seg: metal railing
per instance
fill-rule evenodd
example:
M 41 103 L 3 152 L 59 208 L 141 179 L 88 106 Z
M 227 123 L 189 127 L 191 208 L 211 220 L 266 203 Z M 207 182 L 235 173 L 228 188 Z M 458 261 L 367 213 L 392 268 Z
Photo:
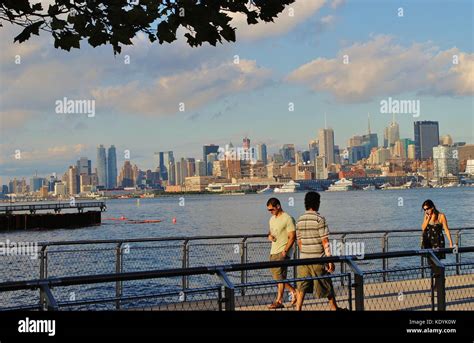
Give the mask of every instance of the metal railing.
M 0 310 L 2 297 L 11 292 L 26 291 L 39 292 L 39 303 L 28 306 L 18 306 L 13 309 L 57 310 L 67 307 L 76 307 L 81 305 L 126 302 L 149 298 L 168 298 L 157 306 L 134 306 L 140 309 L 145 308 L 159 310 L 167 309 L 198 310 L 209 309 L 230 311 L 246 309 L 262 309 L 261 302 L 255 303 L 255 297 L 267 301 L 269 292 L 265 290 L 251 294 L 237 294 L 240 289 L 274 287 L 278 281 L 236 283 L 231 280 L 231 274 L 246 271 L 259 271 L 277 267 L 295 267 L 311 264 L 344 263 L 351 272 L 308 278 L 312 281 L 323 278 L 330 278 L 335 284 L 342 278 L 346 278 L 347 282 L 337 284 L 340 293 L 344 290 L 342 301 L 346 303 L 348 308 L 360 311 L 366 309 L 394 309 L 421 309 L 426 308 L 441 311 L 446 310 L 448 306 L 447 298 L 458 292 L 452 303 L 467 304 L 471 310 L 474 303 L 474 261 L 460 264 L 443 264 L 435 254 L 442 252 L 455 255 L 474 252 L 474 246 L 451 249 L 439 249 L 411 250 L 368 254 L 363 257 L 351 256 L 334 256 L 330 257 L 267 262 L 256 262 L 252 263 L 166 269 L 93 275 L 74 276 L 16 281 L 0 283 Z M 145 280 L 159 280 L 195 276 L 199 275 L 217 276 L 219 281 L 204 287 L 181 291 L 176 288 L 170 291 L 125 297 L 92 298 L 88 299 L 65 301 L 58 300 L 54 293 L 63 288 L 73 286 L 96 285 L 119 282 Z M 359 263 L 372 260 L 405 258 L 409 257 L 428 258 L 430 267 L 415 266 L 403 268 L 404 272 L 415 275 L 417 270 L 430 268 L 430 284 L 422 279 L 410 277 L 395 281 L 372 282 L 374 274 L 387 273 L 401 273 L 400 268 L 366 271 L 361 270 Z M 411 287 L 405 290 L 407 298 L 413 295 L 412 302 L 406 301 L 403 306 L 393 306 L 393 287 Z M 460 268 L 461 283 L 455 273 L 447 278 L 447 268 Z M 424 293 L 430 293 L 430 301 L 419 304 L 419 300 Z M 286 283 L 301 282 L 301 278 L 289 278 Z M 198 294 L 203 297 L 193 300 L 188 297 Z M 174 298 L 178 293 L 179 301 Z M 454 283 L 447 287 L 447 282 Z M 376 295 L 375 290 L 382 290 Z M 464 290 L 462 294 L 458 294 L 460 290 Z
M 32 214 L 36 213 L 36 211 L 47 210 L 54 210 L 55 213 L 60 213 L 64 209 L 76 209 L 81 212 L 86 208 L 100 208 L 101 212 L 106 210 L 106 203 L 103 201 L 78 201 L 76 202 L 61 202 L 33 204 L 20 204 L 0 205 L 0 213 L 10 214 L 14 212 L 21 212 L 28 211 Z

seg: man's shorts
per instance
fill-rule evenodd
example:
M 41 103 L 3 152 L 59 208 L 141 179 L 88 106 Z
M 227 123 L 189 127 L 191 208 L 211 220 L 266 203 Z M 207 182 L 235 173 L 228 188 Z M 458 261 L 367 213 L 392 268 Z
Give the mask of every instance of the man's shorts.
M 283 280 L 287 278 L 287 267 L 278 267 L 274 268 L 269 269 L 271 270 L 272 278 L 277 281 L 279 280 Z M 283 258 L 281 253 L 277 253 L 279 254 L 274 254 L 270 255 L 270 261 L 281 261 L 289 259 L 288 255 Z
M 297 289 L 306 293 L 312 293 L 314 292 L 317 297 L 322 298 L 334 298 L 335 296 L 333 287 L 332 282 L 330 278 L 325 278 L 323 279 L 309 280 L 301 281 L 297 282 Z M 318 264 L 312 265 L 301 265 L 297 267 L 297 278 L 313 277 L 317 277 L 324 276 L 329 274 L 326 270 L 324 265 Z

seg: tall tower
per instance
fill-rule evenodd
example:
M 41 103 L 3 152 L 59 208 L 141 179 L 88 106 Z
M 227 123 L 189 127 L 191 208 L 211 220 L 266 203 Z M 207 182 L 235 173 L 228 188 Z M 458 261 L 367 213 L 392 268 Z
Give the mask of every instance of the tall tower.
M 107 186 L 107 166 L 106 151 L 103 145 L 99 145 L 97 149 L 97 166 L 98 186 L 108 187 Z
M 334 149 L 334 133 L 333 129 L 329 128 L 329 129 L 325 128 L 320 130 L 318 135 L 319 141 L 319 156 L 324 156 L 327 167 L 335 162 Z
M 107 177 L 107 188 L 112 189 L 117 187 L 117 166 L 116 149 L 114 145 L 111 145 L 108 150 L 107 165 L 108 176 Z

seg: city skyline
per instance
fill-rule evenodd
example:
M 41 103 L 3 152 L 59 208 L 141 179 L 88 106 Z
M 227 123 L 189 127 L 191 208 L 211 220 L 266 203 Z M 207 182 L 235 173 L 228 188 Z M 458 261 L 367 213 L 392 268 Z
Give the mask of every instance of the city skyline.
M 155 166 L 153 151 L 172 151 L 178 156 L 200 158 L 203 145 L 211 143 L 219 145 L 240 141 L 247 134 L 254 143 L 265 142 L 270 154 L 285 144 L 294 144 L 301 150 L 317 137 L 319 129 L 325 127 L 325 112 L 328 126 L 334 129 L 335 144 L 344 149 L 349 137 L 366 133 L 366 115 L 371 112 L 372 129 L 382 142 L 384 129 L 392 119 L 392 113 L 382 113 L 381 101 L 419 101 L 419 113 L 401 113 L 397 115 L 400 137 L 413 139 L 413 121 L 431 120 L 440 122 L 440 136 L 450 134 L 455 141 L 473 142 L 473 35 L 468 17 L 461 15 L 472 10 L 472 2 L 459 0 L 452 6 L 434 3 L 427 14 L 424 1 L 388 1 L 382 6 L 376 2 L 330 1 L 296 1 L 293 6 L 294 16 L 290 17 L 287 9 L 273 25 L 239 26 L 236 43 L 213 47 L 205 46 L 193 49 L 186 46 L 181 37 L 172 45 L 152 46 L 140 37 L 135 38 L 133 47 L 125 47 L 121 55 L 114 57 L 109 48 L 81 47 L 81 51 L 66 52 L 54 49 L 42 35 L 20 45 L 7 42 L 0 55 L 0 69 L 5 85 L 0 92 L 0 177 L 7 177 L 57 172 L 74 161 L 73 156 L 95 156 L 96 144 L 118 145 L 117 159 L 123 163 L 123 151 L 128 150 L 133 161 L 148 168 Z M 92 113 L 57 113 L 55 103 L 64 99 L 96 101 Z M 1 41 L 11 42 L 15 30 L 7 24 L 0 32 Z M 22 152 L 22 161 L 15 160 L 15 151 Z M 360 22 L 361 16 L 379 19 Z M 17 55 L 21 57 L 21 64 L 15 64 Z M 404 7 L 403 17 L 397 10 Z
M 117 158 L 116 151 L 116 147 L 113 143 L 107 150 L 105 144 L 99 144 L 95 147 L 97 159 L 88 160 L 90 168 L 98 173 L 99 185 L 105 184 L 108 188 L 112 188 L 109 178 L 109 169 L 110 151 L 113 150 L 115 164 L 115 168 L 122 167 L 128 162 L 138 166 L 141 171 L 145 171 L 150 170 L 154 172 L 158 167 L 163 168 L 171 162 L 181 162 L 187 160 L 200 161 L 204 161 L 204 153 L 209 147 L 211 152 L 215 152 L 216 148 L 227 148 L 231 143 L 233 148 L 244 148 L 244 145 L 249 144 L 249 147 L 254 149 L 260 161 L 262 159 L 258 152 L 259 146 L 263 144 L 267 153 L 267 158 L 271 158 L 276 154 L 282 154 L 282 150 L 287 146 L 294 146 L 294 152 L 302 153 L 311 151 L 310 144 L 314 141 L 318 141 L 326 136 L 320 134 L 324 131 L 329 131 L 331 136 L 335 136 L 338 131 L 328 126 L 326 129 L 322 128 L 317 130 L 317 134 L 315 138 L 310 138 L 306 146 L 297 146 L 292 143 L 286 143 L 280 146 L 277 146 L 272 149 L 267 149 L 268 144 L 261 140 L 256 140 L 246 135 L 242 137 L 240 144 L 236 141 L 230 141 L 224 144 L 207 143 L 200 145 L 201 151 L 201 155 L 193 156 L 190 154 L 177 155 L 173 150 L 168 150 L 151 153 L 154 162 L 154 166 L 141 166 L 131 158 Z M 369 115 L 369 119 L 365 133 L 356 133 L 347 138 L 344 147 L 334 144 L 333 149 L 338 148 L 340 153 L 350 148 L 350 139 L 364 136 L 371 140 L 365 142 L 370 148 L 374 147 L 383 148 L 388 143 L 388 147 L 394 146 L 396 142 L 386 142 L 377 133 L 373 132 Z M 414 121 L 412 137 L 406 137 L 398 133 L 397 135 L 398 139 L 404 146 L 405 151 L 408 152 L 408 144 L 415 144 L 417 128 L 420 124 L 436 124 L 437 131 L 439 123 L 431 121 Z M 3 177 L 1 179 L 3 183 L 13 180 L 13 178 L 32 178 L 38 174 L 38 170 L 34 170 L 34 174 L 28 175 L 11 176 L 7 178 Z M 442 145 L 442 138 L 448 136 L 452 139 L 452 143 L 462 143 L 471 144 L 467 142 L 461 142 L 448 134 L 439 136 L 438 144 Z M 81 170 L 84 157 L 88 159 L 87 155 L 74 157 L 71 160 L 77 159 L 77 168 Z M 398 124 L 395 117 L 393 117 L 384 130 L 396 126 L 398 129 Z M 166 181 L 169 177 L 169 170 L 164 171 L 160 170 L 160 177 Z M 64 171 L 60 170 L 45 174 L 41 174 L 45 177 L 53 174 L 60 175 Z M 315 157 L 321 157 L 326 155 L 321 150 L 321 143 L 319 143 L 319 153 Z M 103 150 L 103 155 L 104 165 L 101 167 L 99 156 Z M 378 145 L 372 141 L 373 135 L 377 135 L 378 141 Z M 103 167 L 104 171 L 104 181 L 101 180 L 100 171 Z M 350 155 L 347 157 L 350 164 L 355 163 Z M 115 170 L 115 184 L 117 184 L 117 171 Z M 130 155 L 130 151 L 124 150 L 125 155 Z M 362 147 L 363 141 L 355 147 Z M 68 166 L 63 166 L 66 173 Z M 326 161 L 326 165 L 333 164 L 335 155 L 332 164 Z M 67 164 L 71 167 L 75 164 Z M 358 157 L 356 161 L 363 158 Z M 94 167 L 91 168 L 90 161 Z M 421 157 L 426 159 L 426 155 Z

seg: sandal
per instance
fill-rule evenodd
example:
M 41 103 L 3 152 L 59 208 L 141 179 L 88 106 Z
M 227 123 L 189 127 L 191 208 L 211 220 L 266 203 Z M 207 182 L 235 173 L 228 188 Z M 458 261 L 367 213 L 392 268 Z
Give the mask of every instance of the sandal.
M 284 308 L 284 305 L 281 303 L 277 303 L 276 302 L 272 303 L 272 304 L 268 306 L 268 309 L 277 309 Z

